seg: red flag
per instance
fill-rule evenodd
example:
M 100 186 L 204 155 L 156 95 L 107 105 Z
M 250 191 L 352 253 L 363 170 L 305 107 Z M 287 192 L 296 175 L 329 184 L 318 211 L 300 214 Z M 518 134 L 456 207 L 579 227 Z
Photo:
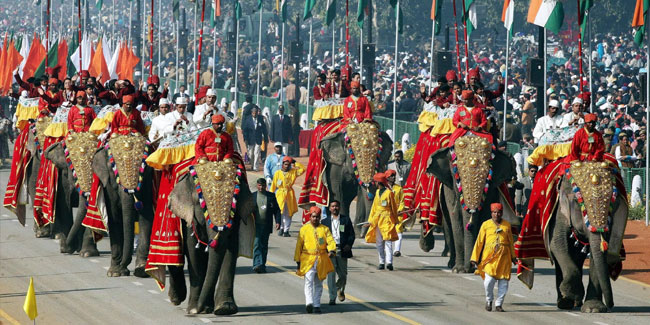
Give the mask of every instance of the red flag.
M 217 17 L 221 16 L 221 11 L 220 0 L 215 0 L 215 16 Z
M 133 83 L 133 77 L 135 65 L 136 67 L 140 60 L 134 53 L 131 48 L 127 45 L 123 44 L 120 49 L 116 71 L 119 79 L 125 79 L 129 80 Z
M 23 68 L 23 74 L 22 79 L 26 81 L 28 79 L 32 77 L 34 73 L 46 56 L 46 52 L 45 48 L 41 42 L 39 38 L 34 38 L 30 50 L 29 54 L 26 60 L 25 66 Z
M 64 39 L 59 42 L 58 47 L 57 53 L 58 55 L 57 62 L 57 66 L 59 69 L 58 78 L 59 80 L 63 80 L 66 78 L 67 74 L 67 65 L 68 51 L 68 47 L 67 43 Z
M 6 63 L 7 59 L 7 33 L 5 33 L 5 37 L 3 43 L 2 48 L 0 51 L 0 91 L 5 92 L 3 91 L 4 87 L 4 82 L 3 84 L 5 73 L 6 75 L 8 67 Z
M 14 41 L 11 41 L 5 52 L 6 52 L 6 58 L 3 73 L 1 76 L 3 78 L 0 80 L 1 90 L 2 94 L 7 94 L 11 90 L 11 86 L 13 81 L 13 71 L 19 66 L 23 59 L 23 58 L 15 47 Z
M 100 40 L 90 62 L 89 71 L 90 75 L 98 78 L 101 73 L 101 80 L 97 80 L 103 84 L 110 79 L 110 73 L 108 69 L 108 66 L 105 60 L 102 47 L 102 40 Z

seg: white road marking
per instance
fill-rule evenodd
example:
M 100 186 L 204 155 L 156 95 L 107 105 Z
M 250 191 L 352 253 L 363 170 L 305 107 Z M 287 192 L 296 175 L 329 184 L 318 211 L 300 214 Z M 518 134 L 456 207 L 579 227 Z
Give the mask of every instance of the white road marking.
M 107 270 L 110 268 L 108 266 L 104 266 L 103 269 Z
M 171 300 L 168 298 L 164 299 L 166 302 L 171 303 Z
M 158 291 L 154 290 L 148 290 L 149 293 L 156 295 L 160 294 Z
M 204 323 L 210 323 L 213 322 L 209 319 L 205 318 L 198 318 Z
M 550 304 L 544 303 L 535 303 L 540 306 L 545 307 L 553 308 L 554 306 Z
M 442 269 L 442 271 L 447 273 L 451 273 L 451 270 L 449 269 Z
M 89 259 L 90 262 L 95 263 L 99 263 L 99 260 L 95 259 Z
M 526 297 L 520 294 L 513 294 L 511 295 L 521 298 L 523 298 Z
M 462 277 L 468 280 L 475 281 L 476 279 L 474 277 L 468 276 L 464 276 Z
M 139 282 L 135 281 L 132 282 L 132 283 L 137 286 L 142 286 L 143 284 Z
M 425 261 L 418 261 L 419 263 L 427 265 L 430 265 L 430 263 Z
M 12 219 L 14 220 L 10 220 L 13 222 L 20 222 L 16 219 Z
M 2 217 L 8 217 L 10 216 L 6 214 L 2 214 Z
M 570 312 L 567 312 L 565 313 L 575 317 L 579 317 L 580 315 Z
M 594 324 L 603 325 L 608 325 L 610 324 L 602 322 L 596 321 L 595 320 Z

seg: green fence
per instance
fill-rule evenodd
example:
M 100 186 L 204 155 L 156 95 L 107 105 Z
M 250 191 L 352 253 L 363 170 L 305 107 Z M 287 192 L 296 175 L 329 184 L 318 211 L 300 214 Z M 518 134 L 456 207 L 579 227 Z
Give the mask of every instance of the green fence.
M 647 178 L 647 172 L 645 168 L 622 168 L 621 173 L 627 193 L 629 194 L 631 193 L 632 181 L 634 176 L 638 175 L 641 177 L 642 181 L 640 194 L 642 198 L 645 193 L 646 184 Z

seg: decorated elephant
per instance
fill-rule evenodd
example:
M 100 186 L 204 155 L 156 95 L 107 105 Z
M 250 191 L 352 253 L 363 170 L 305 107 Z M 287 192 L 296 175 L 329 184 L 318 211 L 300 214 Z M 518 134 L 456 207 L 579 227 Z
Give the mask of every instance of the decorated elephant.
M 610 276 L 615 280 L 621 270 L 621 253 L 628 212 L 627 199 L 621 182 L 616 183 L 616 172 L 605 162 L 574 162 L 561 179 L 557 195 L 555 215 L 550 218 L 544 239 L 556 270 L 557 307 L 561 309 L 570 309 L 581 306 L 582 312 L 608 312 L 614 305 Z M 589 277 L 586 295 L 582 280 L 584 260 L 590 258 L 589 269 Z
M 393 150 L 393 143 L 389 135 L 377 128 L 375 124 L 370 123 L 350 124 L 346 133 L 340 132 L 324 137 L 320 144 L 324 158 L 327 164 L 323 176 L 329 192 L 330 201 L 337 200 L 342 203 L 340 212 L 345 215 L 350 215 L 350 206 L 353 200 L 358 197 L 354 222 L 356 232 L 362 239 L 368 229 L 358 225 L 367 221 L 376 189 L 372 183 L 372 178 L 376 172 L 385 170 Z
M 255 231 L 255 224 L 253 216 L 256 212 L 256 206 L 245 178 L 240 174 L 244 169 L 243 164 L 234 165 L 229 158 L 221 162 L 204 162 L 189 168 L 190 172 L 180 178 L 169 197 L 169 206 L 174 215 L 182 219 L 183 239 L 183 251 L 187 257 L 190 280 L 190 291 L 187 312 L 192 314 L 213 312 L 218 315 L 228 315 L 237 313 L 238 309 L 234 297 L 234 279 L 238 255 L 252 257 L 252 248 Z M 185 298 L 187 291 L 182 267 L 170 267 L 170 299 L 174 305 L 180 304 Z
M 515 174 L 515 162 L 509 154 L 495 149 L 492 145 L 482 138 L 474 136 L 464 136 L 457 140 L 454 147 L 440 149 L 431 156 L 427 172 L 434 175 L 443 185 L 439 195 L 443 214 L 442 218 L 446 244 L 450 249 L 450 259 L 448 265 L 456 273 L 468 273 L 473 271 L 470 262 L 470 257 L 482 222 L 490 218 L 489 204 L 497 202 L 503 203 L 504 208 L 503 218 L 514 227 L 520 226 L 520 222 L 503 195 L 508 193 L 500 193 L 499 186 L 506 181 L 510 181 Z
M 139 135 L 114 135 L 108 142 L 107 146 L 96 151 L 92 161 L 92 170 L 99 180 L 102 194 L 108 216 L 108 229 L 110 233 L 111 259 L 111 265 L 107 273 L 108 277 L 127 276 L 131 274 L 127 267 L 131 262 L 134 249 L 135 223 L 137 220 L 139 227 L 139 234 L 134 275 L 138 277 L 148 277 L 145 271 L 145 266 L 149 249 L 149 244 L 154 212 L 153 193 L 153 169 L 144 163 L 148 146 L 145 137 Z
M 58 189 L 65 189 L 56 197 L 69 203 L 67 211 L 59 211 L 57 219 L 73 215 L 72 207 L 77 206 L 77 211 L 71 227 L 67 233 L 63 233 L 60 240 L 61 252 L 71 254 L 78 251 L 81 257 L 90 257 L 99 255 L 91 229 L 81 226 L 87 211 L 87 198 L 85 194 L 89 192 L 93 175 L 91 165 L 94 152 L 97 146 L 97 137 L 89 133 L 82 133 L 73 135 L 68 135 L 67 139 L 51 146 L 45 150 L 45 157 L 53 162 L 59 170 L 59 184 Z

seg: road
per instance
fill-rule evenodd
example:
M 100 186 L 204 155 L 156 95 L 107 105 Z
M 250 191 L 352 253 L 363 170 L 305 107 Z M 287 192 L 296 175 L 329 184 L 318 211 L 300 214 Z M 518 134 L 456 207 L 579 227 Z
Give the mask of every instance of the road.
M 538 263 L 534 289 L 529 290 L 513 276 L 504 306 L 505 313 L 488 312 L 484 310 L 484 293 L 481 277 L 471 274 L 453 274 L 446 268 L 447 258 L 440 257 L 442 237 L 437 237 L 437 246 L 432 252 L 424 253 L 418 247 L 417 230 L 406 233 L 401 257 L 395 258 L 395 271 L 376 270 L 377 254 L 374 246 L 357 239 L 353 251 L 356 257 L 349 261 L 349 275 L 346 301 L 335 306 L 328 306 L 327 290 L 323 296 L 323 315 L 306 315 L 304 309 L 303 280 L 295 275 L 294 251 L 299 222 L 292 224 L 292 237 L 286 238 L 272 235 L 270 241 L 268 274 L 251 273 L 252 260 L 239 258 L 235 283 L 235 297 L 240 312 L 232 316 L 216 316 L 212 314 L 193 316 L 185 315 L 186 302 L 177 307 L 170 304 L 166 292 L 161 292 L 153 280 L 133 277 L 108 278 L 105 273 L 110 263 L 108 239 L 98 243 L 101 256 L 84 260 L 77 255 L 59 254 L 57 242 L 50 239 L 36 239 L 33 234 L 31 220 L 25 228 L 20 225 L 13 214 L 2 208 L 0 212 L 0 324 L 31 324 L 22 309 L 30 277 L 34 277 L 39 316 L 38 323 L 49 324 L 193 324 L 220 322 L 247 324 L 272 323 L 357 324 L 438 324 L 442 323 L 465 324 L 489 323 L 510 324 L 534 323 L 539 324 L 646 324 L 650 315 L 650 287 L 624 279 L 613 282 L 615 305 L 612 313 L 592 315 L 558 310 L 554 305 L 556 299 L 554 271 L 548 262 Z M 8 177 L 8 170 L 0 171 L 0 183 L 4 189 Z

